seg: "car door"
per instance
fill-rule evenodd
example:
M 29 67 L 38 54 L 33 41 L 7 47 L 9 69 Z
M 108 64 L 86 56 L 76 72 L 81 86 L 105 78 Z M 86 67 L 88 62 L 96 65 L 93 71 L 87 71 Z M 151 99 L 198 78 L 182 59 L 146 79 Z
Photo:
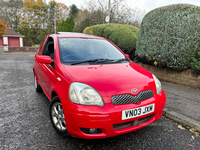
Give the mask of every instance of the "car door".
M 45 38 L 41 44 L 40 43 L 40 47 L 39 47 L 37 52 L 34 57 L 34 69 L 36 77 L 39 79 L 40 82 L 40 75 L 39 66 L 38 57 L 40 56 L 46 41 L 47 37 L 45 37 Z
M 44 89 L 43 89 L 45 93 L 50 100 L 51 92 L 55 84 L 56 80 L 56 69 L 54 64 L 55 62 L 55 56 L 54 58 L 55 53 L 54 38 L 50 36 L 48 39 L 47 39 L 42 51 L 41 56 L 50 56 L 52 60 L 54 63 L 51 64 L 39 63 L 39 79 L 41 84 Z

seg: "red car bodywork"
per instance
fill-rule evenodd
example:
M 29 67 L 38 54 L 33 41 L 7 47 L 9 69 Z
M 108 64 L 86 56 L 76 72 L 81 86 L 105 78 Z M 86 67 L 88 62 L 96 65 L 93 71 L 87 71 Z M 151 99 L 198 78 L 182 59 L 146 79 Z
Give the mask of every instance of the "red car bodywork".
M 94 38 L 108 40 L 100 37 L 81 35 L 48 35 L 54 38 L 55 56 L 55 69 L 48 64 L 48 58 L 46 63 L 39 63 L 38 61 L 40 58 L 44 44 L 39 48 L 34 58 L 34 64 L 33 69 L 37 80 L 50 102 L 53 96 L 58 95 L 63 107 L 67 129 L 70 134 L 77 137 L 89 139 L 104 138 L 120 135 L 140 129 L 154 122 L 161 117 L 165 105 L 166 99 L 163 89 L 158 96 L 154 80 L 152 74 L 148 71 L 133 62 L 127 63 L 108 64 L 92 65 L 63 65 L 60 60 L 58 37 L 90 38 Z M 74 82 L 79 82 L 87 84 L 96 89 L 101 96 L 105 104 L 103 107 L 76 104 L 71 102 L 69 96 L 69 85 Z M 131 92 L 132 87 L 133 88 L 137 88 L 138 92 L 153 89 L 153 97 L 142 101 L 136 104 L 131 104 L 113 105 L 110 98 L 115 95 L 126 94 L 134 95 Z M 122 111 L 136 108 L 148 105 L 155 104 L 154 112 L 149 114 L 130 119 L 122 120 Z M 150 119 L 138 125 L 133 126 L 117 130 L 113 129 L 113 125 L 126 123 L 144 118 L 151 115 L 153 116 Z M 81 131 L 80 128 L 98 128 L 102 130 L 102 133 L 94 134 L 88 134 Z M 125 55 L 119 48 L 118 49 Z

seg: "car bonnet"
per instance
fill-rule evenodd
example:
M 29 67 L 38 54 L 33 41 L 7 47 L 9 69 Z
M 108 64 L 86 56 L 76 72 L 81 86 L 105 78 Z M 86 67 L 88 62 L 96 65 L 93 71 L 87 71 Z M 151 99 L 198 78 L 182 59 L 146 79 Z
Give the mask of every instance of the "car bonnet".
M 103 98 L 106 104 L 111 102 L 111 97 L 115 95 L 126 94 L 132 94 L 130 89 L 137 89 L 138 92 L 151 89 L 156 93 L 156 89 L 154 81 L 151 73 L 145 69 L 138 65 L 132 62 L 130 63 L 113 64 L 93 65 L 75 65 L 77 66 L 64 65 L 64 67 L 69 74 L 73 77 L 76 82 L 79 82 L 87 84 L 91 86 L 97 90 Z

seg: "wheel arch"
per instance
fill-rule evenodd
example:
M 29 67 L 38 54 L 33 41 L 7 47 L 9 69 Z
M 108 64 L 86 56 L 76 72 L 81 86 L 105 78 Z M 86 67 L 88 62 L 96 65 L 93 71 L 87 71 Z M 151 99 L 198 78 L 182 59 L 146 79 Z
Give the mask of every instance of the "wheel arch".
M 56 96 L 58 96 L 59 97 L 57 93 L 54 91 L 52 91 L 51 94 L 51 99 Z
M 33 73 L 36 77 L 38 79 L 35 69 L 33 67 Z
M 35 69 L 33 67 L 33 72 L 35 76 Z

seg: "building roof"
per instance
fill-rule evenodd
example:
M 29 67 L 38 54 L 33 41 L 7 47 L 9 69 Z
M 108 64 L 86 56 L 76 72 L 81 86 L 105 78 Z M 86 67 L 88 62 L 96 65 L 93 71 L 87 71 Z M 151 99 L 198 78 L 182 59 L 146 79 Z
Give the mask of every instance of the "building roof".
M 6 37 L 25 37 L 25 36 L 20 34 L 15 31 L 8 28 L 7 31 L 7 33 L 1 36 Z

